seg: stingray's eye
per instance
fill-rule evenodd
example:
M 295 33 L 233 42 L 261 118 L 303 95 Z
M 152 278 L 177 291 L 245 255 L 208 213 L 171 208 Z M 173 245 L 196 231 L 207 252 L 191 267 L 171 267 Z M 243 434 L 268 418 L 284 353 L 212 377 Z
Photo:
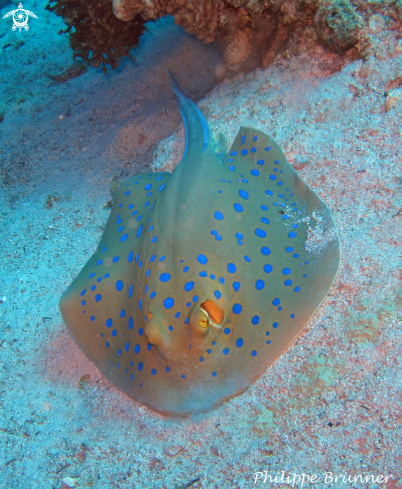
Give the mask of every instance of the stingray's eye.
M 201 309 L 201 316 L 200 321 L 199 323 L 202 328 L 208 328 L 208 318 L 206 313 Z
M 206 313 L 207 316 L 215 327 L 219 327 L 222 321 L 223 317 L 223 310 L 213 301 L 208 299 L 208 300 L 201 304 L 201 310 Z

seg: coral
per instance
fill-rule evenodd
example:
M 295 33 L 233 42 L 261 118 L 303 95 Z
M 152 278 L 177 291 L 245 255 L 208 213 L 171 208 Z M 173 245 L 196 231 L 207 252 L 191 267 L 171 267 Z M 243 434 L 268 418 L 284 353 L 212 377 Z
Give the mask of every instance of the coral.
M 69 43 L 74 52 L 74 61 L 78 56 L 93 66 L 102 68 L 105 73 L 109 64 L 113 69 L 117 67 L 123 56 L 129 56 L 130 49 L 137 44 L 144 29 L 144 21 L 139 19 L 126 23 L 114 17 L 110 1 L 106 0 L 91 0 L 87 1 L 79 0 L 51 0 L 46 8 L 62 17 L 67 24 L 67 28 L 58 33 L 70 33 Z
M 362 26 L 362 17 L 358 15 L 354 7 L 350 4 L 348 0 L 324 0 L 321 4 L 315 17 L 314 22 L 319 37 L 325 46 L 336 51 L 343 51 L 351 47 L 357 43 L 359 31 Z
M 174 16 L 175 23 L 183 27 L 188 33 L 196 35 L 198 39 L 200 39 L 207 43 L 211 42 L 215 39 L 218 23 L 218 6 L 216 0 L 154 0 L 113 0 L 113 9 L 116 17 L 124 21 L 128 21 L 133 19 L 139 14 L 144 20 L 156 19 L 168 15 Z
M 249 53 L 251 48 L 250 41 L 250 34 L 243 31 L 239 31 L 231 38 L 224 51 L 224 56 L 225 62 L 228 68 L 234 69 L 238 69 L 241 64 L 247 57 Z

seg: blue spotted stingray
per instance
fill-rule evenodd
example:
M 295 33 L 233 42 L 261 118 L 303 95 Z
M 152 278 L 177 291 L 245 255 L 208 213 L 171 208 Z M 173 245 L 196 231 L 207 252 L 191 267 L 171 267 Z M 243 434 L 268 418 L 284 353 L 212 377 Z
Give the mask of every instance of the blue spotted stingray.
M 215 145 L 204 116 L 195 104 L 185 96 L 172 77 L 172 88 L 177 97 L 186 133 L 184 156 L 172 173 L 141 174 L 125 180 L 117 192 L 104 234 L 94 254 L 61 298 L 60 307 L 69 331 L 81 349 L 110 382 L 133 398 L 164 414 L 183 416 L 210 409 L 241 392 L 263 373 L 295 340 L 330 290 L 339 267 L 340 249 L 338 234 L 328 206 L 298 175 L 271 137 L 255 129 L 242 126 L 227 155 L 223 136 Z

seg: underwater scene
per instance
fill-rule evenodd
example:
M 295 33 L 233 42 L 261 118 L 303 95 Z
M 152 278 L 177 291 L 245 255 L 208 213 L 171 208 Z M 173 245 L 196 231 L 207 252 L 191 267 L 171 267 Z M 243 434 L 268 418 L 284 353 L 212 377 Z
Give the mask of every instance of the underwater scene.
M 9 489 L 186 489 L 307 488 L 402 489 L 402 118 L 402 0 L 69 0 L 0 0 L 0 387 L 0 488 Z

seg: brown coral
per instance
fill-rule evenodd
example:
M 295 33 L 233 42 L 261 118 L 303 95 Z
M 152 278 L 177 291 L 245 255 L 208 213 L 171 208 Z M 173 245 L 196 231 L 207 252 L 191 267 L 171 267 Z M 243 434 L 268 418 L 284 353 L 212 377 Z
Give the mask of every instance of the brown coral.
M 183 27 L 188 33 L 196 35 L 198 39 L 200 39 L 207 43 L 213 42 L 217 31 L 218 23 L 218 6 L 216 0 L 113 0 L 113 9 L 117 18 L 124 21 L 128 21 L 133 19 L 139 14 L 144 20 L 156 19 L 168 15 L 174 16 L 175 23 Z
M 62 17 L 67 24 L 67 28 L 58 33 L 70 33 L 69 41 L 74 53 L 74 59 L 79 57 L 93 66 L 100 67 L 106 72 L 106 64 L 116 69 L 123 56 L 129 56 L 130 49 L 137 44 L 144 29 L 145 20 L 137 19 L 125 24 L 114 16 L 109 0 L 90 0 L 86 1 L 80 0 L 50 0 L 46 9 Z
M 249 55 L 251 47 L 250 42 L 250 35 L 248 31 L 238 31 L 231 37 L 229 41 L 224 50 L 224 56 L 225 62 L 228 68 L 237 70 L 239 67 L 247 57 Z

